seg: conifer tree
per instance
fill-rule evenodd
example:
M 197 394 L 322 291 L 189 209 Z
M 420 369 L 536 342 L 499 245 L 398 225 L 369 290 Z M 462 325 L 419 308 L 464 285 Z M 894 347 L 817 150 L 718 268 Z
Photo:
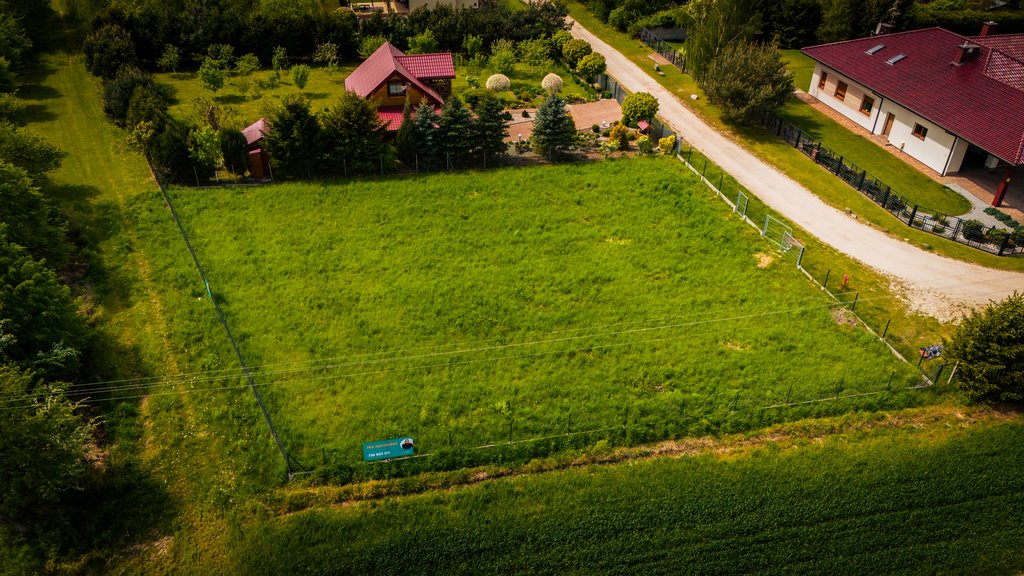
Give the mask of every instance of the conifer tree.
M 477 118 L 472 130 L 472 148 L 474 154 L 482 157 L 485 165 L 491 162 L 498 156 L 505 153 L 507 146 L 503 139 L 508 136 L 508 129 L 506 121 L 503 117 L 503 105 L 499 99 L 492 97 L 487 97 L 477 107 Z
M 415 144 L 416 165 L 419 170 L 437 170 L 442 168 L 443 155 L 440 146 L 437 126 L 439 119 L 432 105 L 423 101 L 416 109 L 413 118 L 412 140 Z
M 459 98 L 454 96 L 447 99 L 439 119 L 437 133 L 439 137 L 440 150 L 447 168 L 463 167 L 472 146 L 471 132 L 473 125 L 472 115 Z
M 551 95 L 544 102 L 538 110 L 533 129 L 532 144 L 535 152 L 547 158 L 552 159 L 566 152 L 573 146 L 576 132 L 574 123 L 567 111 L 565 101 L 556 95 Z

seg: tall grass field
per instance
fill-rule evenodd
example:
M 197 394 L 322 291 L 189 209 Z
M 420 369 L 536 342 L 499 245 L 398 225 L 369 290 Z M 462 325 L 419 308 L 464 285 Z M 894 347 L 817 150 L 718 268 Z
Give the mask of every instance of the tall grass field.
M 917 383 L 915 370 L 892 356 L 882 343 L 858 327 L 760 234 L 736 218 L 677 162 L 665 159 L 620 159 L 611 162 L 318 184 L 171 190 L 174 204 L 286 446 L 307 465 L 359 462 L 361 442 L 411 435 L 420 454 L 585 433 L 633 443 L 696 434 L 742 430 L 798 417 L 921 403 L 929 393 L 907 388 Z M 137 225 L 157 268 L 176 341 L 194 362 L 191 384 L 200 405 L 217 406 L 226 392 L 245 388 L 206 290 L 160 197 L 152 196 L 133 204 Z

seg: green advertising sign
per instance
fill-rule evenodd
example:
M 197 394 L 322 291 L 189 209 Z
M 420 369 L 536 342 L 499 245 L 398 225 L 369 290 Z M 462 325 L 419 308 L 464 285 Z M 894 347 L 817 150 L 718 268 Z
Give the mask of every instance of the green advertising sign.
M 364 461 L 373 461 L 412 456 L 414 452 L 413 438 L 409 437 L 405 437 L 380 441 L 364 443 L 362 445 L 363 455 Z

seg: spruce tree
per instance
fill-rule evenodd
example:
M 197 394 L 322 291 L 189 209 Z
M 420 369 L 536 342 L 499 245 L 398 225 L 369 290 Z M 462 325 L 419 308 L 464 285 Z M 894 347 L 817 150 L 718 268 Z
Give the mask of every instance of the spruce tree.
M 535 152 L 550 159 L 560 156 L 573 147 L 576 131 L 574 123 L 567 111 L 565 101 L 556 95 L 551 95 L 546 99 L 537 112 L 531 140 Z
M 508 134 L 508 129 L 506 121 L 503 117 L 503 105 L 497 98 L 487 97 L 477 106 L 477 118 L 473 128 L 472 135 L 473 153 L 483 158 L 485 165 L 507 151 L 507 145 L 503 140 Z
M 440 146 L 437 126 L 439 119 L 432 105 L 423 101 L 417 108 L 413 117 L 412 139 L 415 144 L 416 165 L 419 170 L 437 170 L 442 168 L 443 155 Z
M 472 115 L 459 98 L 452 95 L 446 102 L 438 122 L 438 132 L 440 148 L 447 168 L 462 167 L 472 147 L 471 131 L 473 126 L 473 120 Z
M 346 92 L 334 106 L 318 115 L 321 128 L 321 142 L 320 149 L 325 169 L 338 174 L 367 173 L 378 173 L 392 168 L 394 164 L 394 149 L 385 139 L 387 128 L 377 112 L 376 107 L 373 103 L 352 92 Z

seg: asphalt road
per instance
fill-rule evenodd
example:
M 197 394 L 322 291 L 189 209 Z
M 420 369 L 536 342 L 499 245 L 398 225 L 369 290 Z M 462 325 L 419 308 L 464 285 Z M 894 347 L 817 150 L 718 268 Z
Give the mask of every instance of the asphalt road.
M 571 31 L 574 37 L 585 39 L 606 58 L 609 73 L 630 90 L 649 92 L 659 100 L 659 115 L 690 144 L 728 172 L 740 183 L 773 209 L 819 240 L 892 278 L 896 290 L 905 296 L 912 309 L 946 320 L 956 318 L 966 309 L 1004 298 L 1016 291 L 1024 292 L 1024 274 L 990 269 L 937 255 L 857 221 L 849 215 L 828 205 L 814 194 L 707 124 L 642 69 L 575 21 Z

